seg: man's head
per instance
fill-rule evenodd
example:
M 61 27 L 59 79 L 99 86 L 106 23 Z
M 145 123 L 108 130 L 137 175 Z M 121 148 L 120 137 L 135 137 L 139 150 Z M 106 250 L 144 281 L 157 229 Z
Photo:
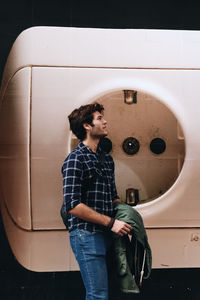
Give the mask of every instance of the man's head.
M 74 110 L 68 117 L 70 124 L 70 128 L 72 131 L 80 140 L 84 140 L 87 136 L 87 132 L 90 132 L 92 136 L 93 135 L 102 136 L 106 136 L 107 134 L 106 126 L 106 122 L 103 118 L 103 113 L 104 109 L 103 105 L 102 105 L 98 103 L 93 103 L 95 104 L 90 104 L 82 106 L 77 109 Z

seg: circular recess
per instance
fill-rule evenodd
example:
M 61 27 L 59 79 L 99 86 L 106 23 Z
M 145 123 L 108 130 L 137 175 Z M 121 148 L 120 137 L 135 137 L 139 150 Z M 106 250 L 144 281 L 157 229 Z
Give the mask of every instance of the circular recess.
M 105 107 L 104 115 L 109 127 L 108 136 L 100 141 L 100 146 L 107 152 L 112 152 L 112 156 L 115 162 L 115 176 L 118 195 L 125 203 L 132 204 L 136 198 L 139 204 L 141 204 L 153 201 L 165 193 L 174 184 L 180 173 L 183 167 L 185 159 L 185 139 L 182 127 L 175 115 L 163 101 L 145 92 L 137 91 L 137 102 L 127 104 L 124 100 L 124 90 L 119 90 L 106 93 L 96 100 Z M 78 145 L 79 141 L 74 135 L 71 135 L 70 150 L 74 149 Z
M 103 137 L 105 138 L 101 138 L 99 144 L 99 145 L 103 151 L 107 152 L 108 154 L 112 149 L 112 143 L 110 139 Z
M 129 155 L 133 155 L 137 153 L 139 150 L 140 146 L 139 142 L 136 138 L 132 137 L 129 137 L 125 139 L 122 145 L 122 147 L 125 153 Z
M 162 154 L 165 150 L 166 148 L 166 144 L 164 140 L 160 138 L 156 138 L 152 140 L 150 144 L 150 148 L 153 153 L 156 154 Z

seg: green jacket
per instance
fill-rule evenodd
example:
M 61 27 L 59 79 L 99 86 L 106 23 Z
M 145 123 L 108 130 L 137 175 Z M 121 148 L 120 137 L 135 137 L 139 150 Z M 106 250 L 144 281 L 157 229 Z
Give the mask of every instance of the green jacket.
M 131 234 L 131 241 L 127 235 L 122 237 L 114 233 L 113 234 L 113 248 L 112 252 L 113 256 L 116 277 L 119 282 L 120 290 L 126 293 L 139 293 L 139 289 L 138 285 L 141 286 L 142 284 L 142 276 L 145 280 L 150 276 L 152 263 L 152 256 L 146 232 L 141 215 L 132 207 L 124 203 L 120 202 L 116 202 L 114 205 L 114 217 L 119 220 L 121 220 L 129 224 L 133 227 Z

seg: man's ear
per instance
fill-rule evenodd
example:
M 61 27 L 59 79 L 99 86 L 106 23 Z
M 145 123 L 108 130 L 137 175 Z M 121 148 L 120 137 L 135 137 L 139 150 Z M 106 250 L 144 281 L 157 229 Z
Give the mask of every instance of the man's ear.
M 83 123 L 83 127 L 87 130 L 89 130 L 91 127 L 92 126 L 87 123 Z

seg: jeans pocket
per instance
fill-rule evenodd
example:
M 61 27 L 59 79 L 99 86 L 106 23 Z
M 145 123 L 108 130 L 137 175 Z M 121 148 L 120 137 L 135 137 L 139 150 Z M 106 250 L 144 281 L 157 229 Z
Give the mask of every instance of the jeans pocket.
M 90 251 L 91 248 L 94 248 L 90 246 L 94 244 L 94 241 L 96 233 L 97 232 L 92 232 L 82 229 L 76 229 L 70 232 L 70 243 L 73 251 L 76 257 L 83 251 L 86 252 Z
M 72 249 L 75 255 L 76 256 L 77 256 L 82 253 L 84 253 L 84 255 L 105 255 L 106 253 L 106 244 L 104 236 L 104 234 L 99 232 L 91 232 L 86 230 L 78 229 L 71 232 L 70 233 L 70 241 Z
M 79 229 L 79 236 L 82 237 L 90 237 L 91 235 L 91 237 L 95 235 L 97 233 L 95 232 L 89 232 L 91 231 L 81 229 L 80 231 Z

